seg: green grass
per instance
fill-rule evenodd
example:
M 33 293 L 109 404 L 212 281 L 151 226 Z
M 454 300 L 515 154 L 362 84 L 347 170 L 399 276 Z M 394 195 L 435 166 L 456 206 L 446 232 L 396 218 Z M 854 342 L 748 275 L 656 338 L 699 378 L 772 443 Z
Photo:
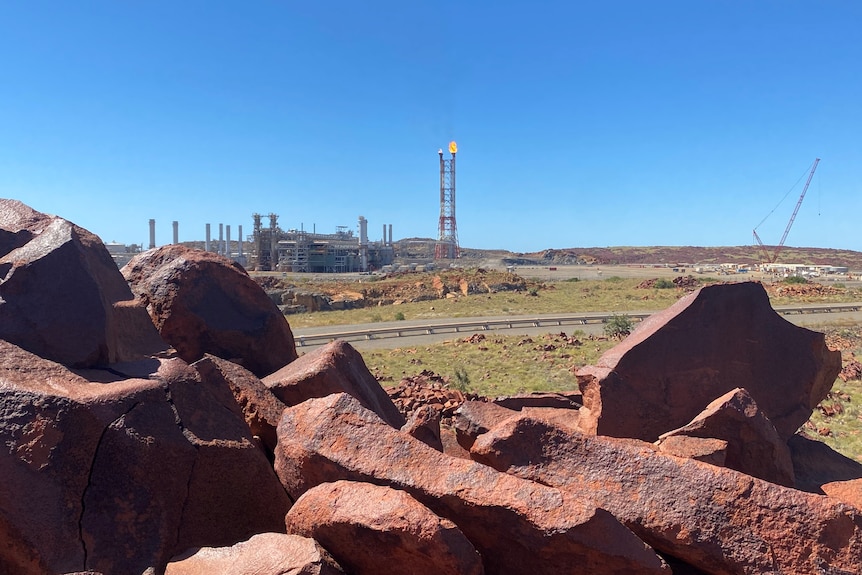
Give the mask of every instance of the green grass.
M 508 336 L 490 335 L 482 339 L 480 335 L 452 340 L 432 345 L 384 350 L 365 351 L 362 355 L 369 369 L 384 386 L 397 384 L 402 377 L 415 375 L 426 369 L 450 379 L 450 386 L 461 381 L 468 391 L 491 397 L 534 391 L 552 391 L 577 390 L 577 384 L 574 374 L 575 369 L 595 362 L 601 354 L 617 342 L 602 340 L 591 340 L 580 331 L 570 336 L 577 339 L 581 344 L 561 337 L 559 333 L 540 336 Z

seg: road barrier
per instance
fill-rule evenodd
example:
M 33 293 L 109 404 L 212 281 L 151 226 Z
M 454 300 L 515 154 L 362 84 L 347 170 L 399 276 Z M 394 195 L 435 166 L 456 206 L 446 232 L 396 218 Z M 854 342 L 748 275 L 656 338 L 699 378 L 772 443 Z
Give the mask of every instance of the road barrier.
M 538 317 L 528 316 L 517 316 L 499 319 L 466 319 L 450 322 L 389 326 L 384 327 L 310 334 L 293 334 L 299 346 L 319 345 L 337 339 L 349 341 L 404 337 L 445 333 L 475 332 L 526 327 L 558 327 L 566 325 L 581 325 L 606 323 L 618 315 L 624 315 L 633 321 L 639 322 L 656 312 L 640 312 L 626 313 L 565 314 L 563 315 Z M 858 312 L 862 307 L 862 303 L 857 304 L 827 304 L 814 306 L 786 307 L 775 308 L 776 312 L 784 315 Z

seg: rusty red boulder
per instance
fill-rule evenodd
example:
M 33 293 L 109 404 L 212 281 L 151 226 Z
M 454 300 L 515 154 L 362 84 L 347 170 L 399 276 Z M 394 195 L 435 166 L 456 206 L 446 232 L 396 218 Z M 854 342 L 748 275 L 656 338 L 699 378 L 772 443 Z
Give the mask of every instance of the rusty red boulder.
M 259 377 L 272 373 L 297 358 L 293 335 L 285 318 L 259 285 L 252 280 L 240 265 L 220 255 L 177 245 L 171 245 L 145 252 L 136 256 L 121 270 L 136 296 L 143 302 L 163 339 L 176 349 L 180 357 L 191 364 L 208 353 L 241 365 Z
M 283 517 L 291 504 L 262 451 L 255 445 L 229 389 L 213 394 L 211 387 L 202 385 L 196 372 L 179 359 L 117 364 L 109 370 L 71 370 L 57 363 L 37 357 L 9 343 L 0 340 L 0 445 L 6 446 L 0 457 L 0 533 L 8 537 L 0 547 L 0 572 L 23 574 L 63 573 L 90 570 L 108 573 L 141 573 L 151 566 L 159 570 L 172 555 L 194 546 L 229 544 L 258 532 L 283 530 Z M 135 377 L 125 377 L 120 370 L 126 370 Z
M 482 575 L 484 571 L 479 553 L 453 522 L 440 518 L 404 491 L 360 482 L 337 481 L 319 485 L 304 493 L 295 503 L 286 516 L 287 532 L 315 539 L 349 572 L 355 575 L 411 575 L 417 573 L 434 573 L 440 575 Z
M 744 282 L 704 287 L 684 297 L 667 309 L 648 318 L 626 339 L 603 355 L 596 365 L 580 369 L 576 375 L 582 392 L 584 408 L 580 410 L 579 427 L 587 433 L 656 441 L 661 434 L 687 424 L 714 399 L 737 387 L 745 388 L 785 441 L 809 418 L 813 410 L 830 389 L 841 367 L 841 352 L 828 350 L 823 334 L 793 325 L 779 316 L 771 307 L 766 293 L 760 283 Z
M 101 240 L 92 233 L 61 218 L 40 213 L 15 200 L 0 199 L 0 337 L 40 356 L 74 367 L 90 367 L 141 358 L 159 352 L 167 347 L 146 317 L 146 311 L 134 302 L 133 296 Z
M 296 405 L 310 398 L 319 398 L 331 394 L 344 392 L 349 394 L 392 426 L 399 429 L 405 425 L 405 419 L 376 379 L 369 371 L 360 353 L 348 343 L 342 340 L 337 340 L 311 351 L 274 373 L 263 378 L 263 382 L 279 400 L 290 406 Z

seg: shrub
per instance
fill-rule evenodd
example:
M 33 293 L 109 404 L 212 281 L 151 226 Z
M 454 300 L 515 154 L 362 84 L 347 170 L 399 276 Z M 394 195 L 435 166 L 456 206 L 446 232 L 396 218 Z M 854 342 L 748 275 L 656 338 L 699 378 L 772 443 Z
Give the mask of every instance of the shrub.
M 399 311 L 395 314 L 394 319 L 397 321 L 401 321 L 405 320 L 405 316 L 404 313 Z
M 670 280 L 664 278 L 660 278 L 655 282 L 654 287 L 658 289 L 668 289 L 676 287 L 674 283 Z
M 614 314 L 604 327 L 604 334 L 610 338 L 622 339 L 629 335 L 633 328 L 633 322 L 631 318 L 624 314 L 620 315 Z
M 604 281 L 608 283 L 618 283 L 623 281 L 623 278 L 618 276 L 613 276 L 606 278 Z
M 792 284 L 805 284 L 809 283 L 807 279 L 801 276 L 789 276 L 783 280 L 783 283 Z
M 469 377 L 466 371 L 463 367 L 457 366 L 454 371 L 454 380 L 451 385 L 455 389 L 461 391 L 462 393 L 467 391 L 469 389 L 470 381 Z

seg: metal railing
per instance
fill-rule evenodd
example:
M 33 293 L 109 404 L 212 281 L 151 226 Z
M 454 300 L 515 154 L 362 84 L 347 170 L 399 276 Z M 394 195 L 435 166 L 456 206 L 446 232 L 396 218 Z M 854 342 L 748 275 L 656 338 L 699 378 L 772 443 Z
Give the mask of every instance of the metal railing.
M 348 341 L 367 340 L 390 337 L 402 337 L 437 334 L 485 331 L 523 327 L 533 328 L 572 325 L 603 324 L 609 322 L 614 316 L 624 315 L 633 321 L 639 322 L 657 312 L 605 313 L 567 314 L 537 317 L 531 316 L 514 316 L 509 318 L 489 319 L 464 318 L 456 321 L 424 324 L 413 324 L 309 334 L 293 334 L 298 346 L 316 345 L 338 339 Z M 774 308 L 781 315 L 859 312 L 862 308 L 861 304 L 826 304 L 814 306 L 786 307 Z

